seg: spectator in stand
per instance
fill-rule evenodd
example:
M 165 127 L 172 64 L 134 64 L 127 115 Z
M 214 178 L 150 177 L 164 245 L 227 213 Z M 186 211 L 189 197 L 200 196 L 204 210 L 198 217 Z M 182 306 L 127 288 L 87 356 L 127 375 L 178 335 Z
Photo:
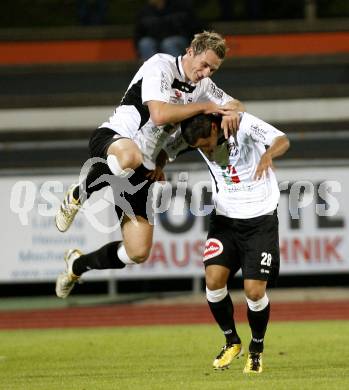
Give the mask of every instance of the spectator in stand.
M 147 4 L 141 9 L 138 15 L 135 26 L 135 45 L 140 59 L 146 60 L 158 52 L 169 54 L 175 57 L 184 53 L 194 33 L 203 28 L 199 24 L 195 16 L 192 8 L 182 0 L 148 0 Z

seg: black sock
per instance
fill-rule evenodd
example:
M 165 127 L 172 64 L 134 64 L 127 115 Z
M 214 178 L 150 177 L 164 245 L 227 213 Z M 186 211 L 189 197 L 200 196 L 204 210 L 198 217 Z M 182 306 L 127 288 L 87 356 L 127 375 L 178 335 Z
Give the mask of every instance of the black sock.
M 260 311 L 252 311 L 248 306 L 247 315 L 248 319 L 251 330 L 252 335 L 252 339 L 249 346 L 249 351 L 252 352 L 259 352 L 257 353 L 263 352 L 264 344 L 264 338 L 266 331 L 269 319 L 270 311 L 270 303 L 262 310 Z
M 79 186 L 74 189 L 73 194 L 74 199 L 80 199 L 82 203 L 91 196 L 92 193 L 101 189 L 109 185 L 110 184 L 106 181 L 90 187 L 90 185 L 102 175 L 105 174 L 112 175 L 107 163 L 98 162 L 91 167 L 85 179 Z
M 227 344 L 231 344 L 242 343 L 236 331 L 234 319 L 234 310 L 233 303 L 229 294 L 221 301 L 213 303 L 208 301 L 209 306 L 212 313 L 216 321 L 222 330 L 225 335 Z
M 118 246 L 120 242 L 119 241 L 109 243 L 97 250 L 88 254 L 81 256 L 74 261 L 72 269 L 73 273 L 77 276 L 79 276 L 83 273 L 90 270 L 97 269 L 101 270 L 104 269 L 120 269 L 125 267 L 125 264 L 118 258 L 117 253 Z

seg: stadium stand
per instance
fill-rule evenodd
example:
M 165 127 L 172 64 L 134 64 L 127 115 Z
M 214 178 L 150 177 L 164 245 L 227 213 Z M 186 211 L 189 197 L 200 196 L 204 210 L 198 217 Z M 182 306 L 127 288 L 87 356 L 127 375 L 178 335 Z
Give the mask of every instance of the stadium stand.
M 2 150 L 0 163 L 3 168 L 12 168 L 24 166 L 41 166 L 43 162 L 49 160 L 52 166 L 77 166 L 86 156 L 85 146 L 90 133 L 120 100 L 132 75 L 139 65 L 132 43 L 132 25 L 119 26 L 81 27 L 59 27 L 44 29 L 7 29 L 0 31 L 0 119 L 0 146 Z M 330 158 L 347 158 L 348 142 L 349 116 L 343 107 L 349 94 L 349 19 L 314 20 L 306 23 L 302 20 L 267 21 L 223 23 L 212 23 L 212 28 L 226 36 L 230 48 L 229 56 L 214 79 L 232 95 L 247 103 L 248 110 L 256 109 L 259 116 L 266 117 L 275 105 L 283 106 L 279 118 L 272 115 L 266 118 L 286 131 L 295 134 L 295 141 L 287 158 L 325 157 Z M 287 103 L 296 102 L 304 107 L 320 104 L 320 109 L 308 117 L 303 113 L 295 117 L 287 109 Z M 309 133 L 322 132 L 316 150 L 309 151 Z M 14 158 L 19 146 L 23 149 L 21 162 Z M 70 118 L 64 109 L 65 120 L 60 115 L 65 106 L 72 110 Z M 331 104 L 336 107 L 331 115 L 325 104 Z M 323 97 L 330 99 L 327 103 L 320 103 Z M 281 114 L 286 109 L 287 115 Z

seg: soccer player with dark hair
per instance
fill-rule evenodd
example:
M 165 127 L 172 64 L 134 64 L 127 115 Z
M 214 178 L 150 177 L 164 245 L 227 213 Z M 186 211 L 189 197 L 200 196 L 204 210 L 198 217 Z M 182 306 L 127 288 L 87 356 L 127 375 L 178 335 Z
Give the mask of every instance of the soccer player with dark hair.
M 247 315 L 252 334 L 247 361 L 243 373 L 262 373 L 262 356 L 265 335 L 269 318 L 270 305 L 266 290 L 267 282 L 274 282 L 279 272 L 279 248 L 277 206 L 280 194 L 277 181 L 273 169 L 273 159 L 284 154 L 289 147 L 289 141 L 285 134 L 269 124 L 245 112 L 241 114 L 240 126 L 236 136 L 224 137 L 220 124 L 221 117 L 213 115 L 199 115 L 182 122 L 181 134 L 188 145 L 198 149 L 208 166 L 211 175 L 214 210 L 210 217 L 210 225 L 203 258 L 205 270 L 207 300 L 213 316 L 225 335 L 226 344 L 213 362 L 214 369 L 222 369 L 228 367 L 234 358 L 241 356 L 243 351 L 241 341 L 235 326 L 233 303 L 227 289 L 227 283 L 229 276 L 241 268 L 247 305 Z

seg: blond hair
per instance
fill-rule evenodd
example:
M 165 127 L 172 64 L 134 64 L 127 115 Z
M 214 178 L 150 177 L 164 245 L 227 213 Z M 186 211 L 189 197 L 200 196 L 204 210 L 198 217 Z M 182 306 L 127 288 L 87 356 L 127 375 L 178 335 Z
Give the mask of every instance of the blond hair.
M 208 50 L 212 50 L 220 59 L 224 59 L 227 50 L 226 45 L 225 39 L 219 34 L 215 32 L 203 31 L 204 32 L 195 34 L 190 46 L 193 50 L 194 55 L 198 55 Z

